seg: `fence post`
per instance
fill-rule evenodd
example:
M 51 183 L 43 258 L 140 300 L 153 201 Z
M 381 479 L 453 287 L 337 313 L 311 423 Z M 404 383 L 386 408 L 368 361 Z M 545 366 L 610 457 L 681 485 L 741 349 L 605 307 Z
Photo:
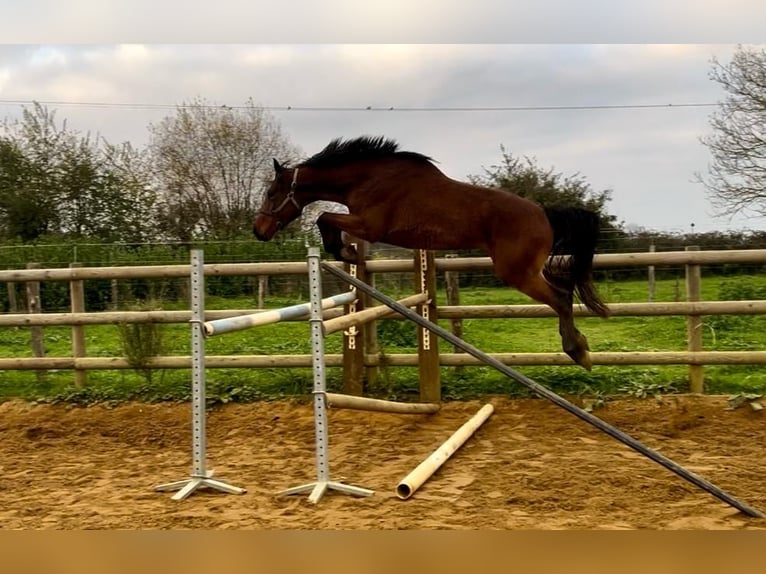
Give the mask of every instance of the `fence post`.
M 655 266 L 651 264 L 648 268 L 648 301 L 653 302 L 655 298 L 655 291 L 656 287 L 655 282 Z M 649 247 L 649 252 L 654 253 L 655 251 L 655 245 L 653 241 Z
M 361 396 L 364 392 L 365 356 L 364 344 L 365 340 L 366 325 L 350 326 L 344 333 L 343 358 L 343 393 L 351 395 Z M 355 239 L 353 244 L 357 251 L 357 259 L 355 264 L 346 264 L 346 271 L 351 275 L 367 283 L 367 272 L 365 264 L 367 249 L 366 242 Z M 345 314 L 360 311 L 365 308 L 365 304 L 370 298 L 358 298 L 356 302 L 344 307 Z
M 460 306 L 459 277 L 459 273 L 455 271 L 445 271 L 444 275 L 445 281 L 445 288 L 447 305 L 452 306 Z M 463 339 L 463 319 L 455 318 L 450 320 L 451 328 L 452 333 L 457 337 Z M 464 369 L 461 365 L 454 368 L 456 374 L 462 373 Z M 462 349 L 453 345 L 453 353 L 464 353 Z M 445 258 L 457 258 L 458 254 L 445 254 Z
M 19 312 L 18 302 L 17 295 L 17 287 L 15 282 L 8 282 L 7 285 L 8 303 L 9 301 L 8 310 L 9 313 L 15 313 Z
M 379 351 L 377 329 L 377 321 L 374 320 L 364 325 L 364 343 L 363 356 L 372 355 L 378 355 Z M 371 365 L 365 367 L 366 385 L 373 386 L 377 383 L 378 369 L 377 364 Z M 375 287 L 375 275 L 368 272 L 365 264 L 364 268 L 365 282 L 374 287 Z M 363 294 L 357 293 L 358 297 L 360 294 L 366 308 L 373 304 L 372 299 L 368 294 L 364 293 Z
M 265 309 L 265 299 L 268 295 L 268 275 L 258 275 L 257 309 Z
M 117 279 L 113 279 L 110 281 L 111 297 L 111 305 L 113 310 L 115 311 L 119 310 L 119 288 Z
M 84 282 L 81 280 L 72 280 L 70 283 L 70 301 L 72 313 L 81 313 L 85 312 L 84 290 Z M 72 355 L 75 359 L 86 355 L 84 326 L 80 325 L 72 325 Z M 75 385 L 79 388 L 83 387 L 87 381 L 87 372 L 82 369 L 75 369 L 74 373 L 75 377 Z M 70 268 L 79 268 L 84 265 L 81 263 L 70 263 Z
M 40 294 L 40 283 L 37 281 L 26 281 L 25 286 L 28 313 L 42 313 L 42 308 Z M 43 328 L 39 325 L 30 327 L 31 348 L 33 356 L 41 358 L 45 356 L 45 352 L 43 338 Z M 37 370 L 36 373 L 38 382 L 44 381 L 47 376 L 47 370 Z M 42 266 L 38 263 L 31 262 L 27 264 L 27 269 L 38 269 Z
M 689 352 L 697 352 L 702 351 L 703 347 L 702 336 L 702 318 L 698 315 L 690 315 L 687 319 L 687 344 Z M 699 265 L 686 265 L 686 283 L 687 301 L 699 301 L 701 296 L 701 273 Z M 693 393 L 702 393 L 704 389 L 704 367 L 701 365 L 689 365 L 689 390 Z M 699 251 L 699 246 L 686 246 L 685 251 Z
M 440 361 L 438 343 L 438 338 L 425 328 L 418 327 L 418 353 L 420 400 L 424 402 L 440 402 L 441 398 L 440 369 Z M 416 272 L 415 277 L 415 291 L 428 293 L 430 301 L 418 306 L 418 313 L 423 317 L 435 323 L 438 319 L 436 301 L 436 275 L 433 251 L 415 250 L 414 255 Z

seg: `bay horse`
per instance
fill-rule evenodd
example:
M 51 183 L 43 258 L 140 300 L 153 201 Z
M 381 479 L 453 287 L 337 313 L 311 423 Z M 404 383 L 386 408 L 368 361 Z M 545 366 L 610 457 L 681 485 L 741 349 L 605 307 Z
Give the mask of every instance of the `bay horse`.
M 319 200 L 337 202 L 348 207 L 348 213 L 323 212 L 316 220 L 325 250 L 339 260 L 355 262 L 355 249 L 344 240 L 343 232 L 371 243 L 383 242 L 409 249 L 443 250 L 484 249 L 492 259 L 495 273 L 504 283 L 549 306 L 557 313 L 563 350 L 578 364 L 589 370 L 592 366 L 587 339 L 574 325 L 572 307 L 574 294 L 596 315 L 606 317 L 610 313 L 593 286 L 592 262 L 599 230 L 597 213 L 579 208 L 545 209 L 536 203 L 506 190 L 483 187 L 454 180 L 442 173 L 427 155 L 399 150 L 397 142 L 381 137 L 362 137 L 348 140 L 334 139 L 320 152 L 292 167 L 284 166 L 274 159 L 275 178 L 268 189 L 253 224 L 254 236 L 267 242 L 281 229 L 299 216 L 306 205 Z M 571 257 L 549 257 L 565 254 Z

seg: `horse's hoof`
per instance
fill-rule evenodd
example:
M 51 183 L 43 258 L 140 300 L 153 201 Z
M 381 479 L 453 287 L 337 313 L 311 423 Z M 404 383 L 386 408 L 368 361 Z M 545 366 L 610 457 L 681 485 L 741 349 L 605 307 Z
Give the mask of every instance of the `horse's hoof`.
M 358 253 L 355 247 L 351 245 L 345 245 L 340 251 L 338 259 L 347 263 L 355 264 L 358 260 Z
M 581 351 L 573 352 L 571 353 L 567 352 L 574 362 L 584 368 L 588 371 L 592 371 L 592 361 L 589 350 L 583 350 Z

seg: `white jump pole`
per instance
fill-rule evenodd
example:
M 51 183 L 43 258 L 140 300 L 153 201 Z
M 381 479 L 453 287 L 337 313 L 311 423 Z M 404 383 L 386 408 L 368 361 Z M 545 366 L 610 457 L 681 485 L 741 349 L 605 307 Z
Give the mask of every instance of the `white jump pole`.
M 206 395 L 205 372 L 205 351 L 203 331 L 204 311 L 204 281 L 203 250 L 191 250 L 191 305 L 192 317 L 191 322 L 192 372 L 192 446 L 193 464 L 190 478 L 156 486 L 155 491 L 179 491 L 171 498 L 175 500 L 183 500 L 201 487 L 209 487 L 229 494 L 244 494 L 246 490 L 212 478 L 213 470 L 206 470 L 206 424 L 205 403 Z
M 396 495 L 403 500 L 407 499 L 445 463 L 476 431 L 490 416 L 495 408 L 490 404 L 486 404 L 468 421 L 464 424 L 427 458 L 403 479 L 399 483 L 396 489 Z
M 252 314 L 220 319 L 204 323 L 205 335 L 210 336 L 247 329 L 252 327 L 302 318 L 310 314 L 310 303 L 304 303 L 278 309 L 270 310 Z M 356 299 L 356 291 L 350 290 L 321 300 L 321 310 L 351 303 Z
M 371 490 L 330 480 L 329 463 L 329 450 L 326 393 L 326 383 L 324 353 L 324 342 L 321 300 L 321 286 L 320 253 L 318 247 L 310 247 L 308 251 L 308 266 L 310 297 L 310 316 L 309 320 L 311 331 L 313 376 L 314 382 L 313 393 L 315 429 L 316 465 L 317 481 L 281 491 L 278 495 L 309 494 L 308 501 L 317 504 L 327 490 L 336 490 L 342 493 L 357 496 L 368 496 L 375 493 Z

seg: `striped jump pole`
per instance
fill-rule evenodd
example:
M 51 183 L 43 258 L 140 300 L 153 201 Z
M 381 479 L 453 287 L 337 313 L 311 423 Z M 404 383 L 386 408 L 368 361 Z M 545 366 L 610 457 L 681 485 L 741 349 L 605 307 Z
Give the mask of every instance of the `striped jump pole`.
M 324 263 L 323 269 L 338 277 L 359 290 L 367 294 L 486 364 L 492 367 L 528 388 L 536 394 L 548 400 L 615 439 L 657 463 L 689 482 L 749 516 L 759 518 L 766 518 L 764 513 L 742 502 L 713 484 L 652 449 L 620 430 L 572 403 L 540 384 L 513 369 L 456 336 L 447 330 L 415 313 L 379 291 L 339 269 Z
M 305 303 L 252 314 L 214 320 L 204 323 L 205 335 L 212 336 L 247 329 L 252 327 L 308 317 L 311 309 L 311 303 Z M 356 300 L 356 292 L 352 290 L 320 300 L 320 310 L 328 309 L 350 303 Z

